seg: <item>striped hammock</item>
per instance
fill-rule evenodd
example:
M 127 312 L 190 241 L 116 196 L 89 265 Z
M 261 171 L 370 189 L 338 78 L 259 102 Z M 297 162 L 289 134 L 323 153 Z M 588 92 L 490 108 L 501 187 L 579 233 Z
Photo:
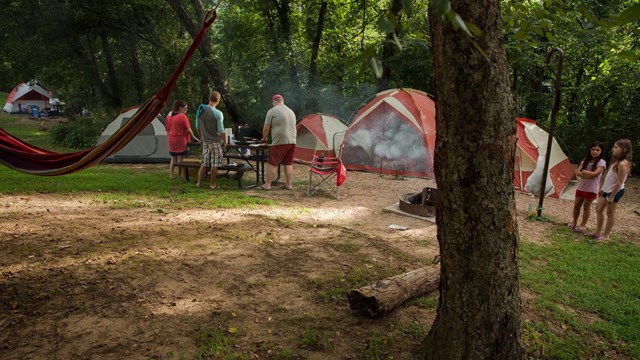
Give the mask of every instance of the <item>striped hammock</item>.
M 0 128 L 0 163 L 14 170 L 30 174 L 44 176 L 52 176 L 69 174 L 96 165 L 121 149 L 148 125 L 152 122 L 165 105 L 175 85 L 178 78 L 183 71 L 186 64 L 193 54 L 201 41 L 206 31 L 213 23 L 217 17 L 217 12 L 213 10 L 208 12 L 204 20 L 202 27 L 182 60 L 170 79 L 161 90 L 143 104 L 131 119 L 105 142 L 83 151 L 68 153 L 58 153 L 39 148 L 19 139 Z

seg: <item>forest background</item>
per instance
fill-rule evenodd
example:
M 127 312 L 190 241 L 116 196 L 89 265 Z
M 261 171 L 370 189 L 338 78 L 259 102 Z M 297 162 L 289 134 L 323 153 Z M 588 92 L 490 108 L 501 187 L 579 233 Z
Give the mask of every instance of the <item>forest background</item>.
M 282 93 L 299 118 L 317 111 L 337 115 L 348 123 L 360 106 L 381 90 L 398 87 L 414 88 L 433 94 L 427 0 L 338 0 L 316 1 L 288 0 L 227 0 L 218 9 L 219 17 L 180 78 L 164 113 L 175 99 L 186 99 L 193 110 L 213 89 L 222 92 L 226 127 L 245 122 L 259 130 L 274 93 Z M 151 0 L 67 0 L 5 1 L 0 29 L 0 91 L 8 92 L 19 83 L 35 79 L 55 92 L 55 96 L 66 102 L 68 112 L 75 113 L 84 107 L 91 111 L 92 117 L 75 119 L 52 133 L 63 147 L 80 148 L 94 145 L 102 129 L 124 108 L 142 103 L 164 85 L 185 53 L 213 1 Z M 553 90 L 547 85 L 555 79 L 555 66 L 545 67 L 545 59 L 550 48 L 559 47 L 565 52 L 561 105 L 557 118 L 556 133 L 574 163 L 581 159 L 590 143 L 601 139 L 609 149 L 615 140 L 624 137 L 632 139 L 636 149 L 640 149 L 640 65 L 640 4 L 639 0 L 527 1 L 504 0 L 501 4 L 504 34 L 518 116 L 530 118 L 547 128 Z M 473 24 L 459 24 L 472 35 Z

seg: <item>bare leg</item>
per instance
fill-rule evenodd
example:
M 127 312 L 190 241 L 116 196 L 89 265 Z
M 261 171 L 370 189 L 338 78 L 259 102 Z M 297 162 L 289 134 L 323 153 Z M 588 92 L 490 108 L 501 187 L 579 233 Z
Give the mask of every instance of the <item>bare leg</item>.
M 613 202 L 611 203 L 607 203 L 607 208 L 606 210 L 607 214 L 607 218 L 603 233 L 601 237 L 604 239 L 608 239 L 610 233 L 615 223 L 615 216 L 617 205 L 617 203 Z
M 275 177 L 277 169 L 277 165 L 272 165 L 268 163 L 267 166 L 267 172 L 265 182 L 262 186 L 263 189 L 271 189 L 271 184 L 273 180 Z
M 181 166 L 178 171 L 178 177 L 182 179 L 183 175 L 182 173 L 183 169 Z M 184 156 L 177 156 L 177 162 L 182 162 L 184 158 Z M 184 171 L 188 171 L 185 167 L 184 170 Z
M 582 221 L 579 227 L 583 229 L 585 228 L 590 217 L 590 213 L 591 207 L 593 200 L 584 200 L 583 203 L 583 210 Z
M 216 180 L 217 178 L 217 174 L 218 170 L 216 166 L 212 166 L 210 172 L 210 178 L 211 176 L 210 185 L 210 189 L 215 189 L 217 186 Z
M 584 199 L 582 198 L 576 198 L 574 203 L 573 212 L 573 220 L 571 224 L 570 222 L 570 227 L 575 227 L 578 223 L 578 221 L 581 209 Z
M 175 168 L 176 156 L 171 156 L 170 165 L 170 179 L 175 179 L 175 175 L 174 174 Z
M 286 181 L 285 188 L 290 189 L 292 189 L 292 183 L 293 169 L 293 165 L 285 165 L 284 169 Z
M 202 165 L 199 169 L 198 176 L 198 180 L 196 186 L 198 188 L 202 186 L 202 180 L 204 179 L 206 172 L 207 168 L 203 166 Z
M 606 206 L 607 200 L 603 197 L 599 197 L 598 200 L 596 208 L 597 216 L 597 226 L 594 234 L 600 237 L 602 230 L 605 219 L 605 215 L 604 213 Z

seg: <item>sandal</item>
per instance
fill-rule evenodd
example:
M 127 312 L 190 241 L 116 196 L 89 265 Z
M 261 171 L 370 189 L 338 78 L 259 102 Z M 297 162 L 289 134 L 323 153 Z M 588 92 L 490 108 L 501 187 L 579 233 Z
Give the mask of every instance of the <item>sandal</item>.
M 595 239 L 601 236 L 599 235 L 594 233 L 588 232 L 583 234 L 585 235 L 584 236 L 594 239 Z
M 574 228 L 575 230 L 576 225 L 572 224 L 567 224 L 567 226 L 568 228 L 573 230 Z
M 594 237 L 594 242 L 598 243 L 599 242 L 607 240 L 610 240 L 607 237 L 599 236 L 595 238 Z
M 573 229 L 574 232 L 579 233 L 584 233 L 586 230 L 586 228 L 582 228 L 582 227 L 575 226 Z

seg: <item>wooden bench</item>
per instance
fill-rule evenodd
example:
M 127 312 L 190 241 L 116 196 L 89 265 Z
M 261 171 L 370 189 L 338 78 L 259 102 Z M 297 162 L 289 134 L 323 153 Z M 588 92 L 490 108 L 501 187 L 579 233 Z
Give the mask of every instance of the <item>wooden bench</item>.
M 233 172 L 233 178 L 237 180 L 239 188 L 242 188 L 242 178 L 246 170 L 251 168 L 243 164 L 235 165 L 237 164 L 224 164 L 216 168 L 220 171 L 227 171 L 223 174 L 218 173 L 218 177 L 224 176 L 225 177 L 230 178 L 230 172 Z M 194 159 L 183 159 L 182 161 L 174 164 L 174 166 L 178 168 L 178 170 L 184 169 L 185 177 L 186 181 L 189 181 L 189 168 L 195 168 L 199 169 L 201 166 L 200 160 Z M 208 169 L 206 173 L 209 173 Z

